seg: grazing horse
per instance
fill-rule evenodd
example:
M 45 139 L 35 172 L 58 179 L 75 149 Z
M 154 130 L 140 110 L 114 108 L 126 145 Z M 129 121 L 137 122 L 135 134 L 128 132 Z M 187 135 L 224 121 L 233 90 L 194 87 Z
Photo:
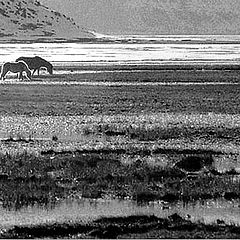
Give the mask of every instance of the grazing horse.
M 28 66 L 25 62 L 21 61 L 17 62 L 7 62 L 3 64 L 0 79 L 4 79 L 5 76 L 9 71 L 15 73 L 19 73 L 19 80 L 22 79 L 23 81 L 23 72 L 26 72 L 27 76 L 28 79 L 31 80 L 31 72 Z
M 38 70 L 38 76 L 41 67 L 46 68 L 49 73 L 52 74 L 53 72 L 53 65 L 49 62 L 42 58 L 38 56 L 34 56 L 36 57 L 18 57 L 20 58 L 16 59 L 16 62 L 20 61 L 24 61 L 33 72 L 32 75 Z

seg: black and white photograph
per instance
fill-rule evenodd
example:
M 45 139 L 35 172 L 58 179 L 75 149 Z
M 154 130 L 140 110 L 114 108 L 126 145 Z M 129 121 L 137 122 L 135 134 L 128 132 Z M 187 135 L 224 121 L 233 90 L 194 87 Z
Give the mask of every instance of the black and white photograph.
M 200 239 L 240 239 L 240 0 L 0 0 L 0 239 Z

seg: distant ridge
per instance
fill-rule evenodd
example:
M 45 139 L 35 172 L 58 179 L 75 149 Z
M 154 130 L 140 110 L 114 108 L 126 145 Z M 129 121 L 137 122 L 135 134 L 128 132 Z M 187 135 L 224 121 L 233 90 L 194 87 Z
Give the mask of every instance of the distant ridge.
M 70 41 L 83 39 L 88 38 L 93 38 L 93 35 L 85 29 L 80 27 L 75 23 L 73 19 L 67 16 L 56 11 L 54 11 L 43 5 L 39 1 L 35 0 L 0 0 L 0 42 L 9 41 Z
M 215 35 L 219 34 L 223 35 L 240 34 L 240 0 L 39 0 L 48 6 L 64 13 L 71 15 L 77 23 L 95 31 L 99 33 L 112 35 L 115 34 L 159 34 L 166 35 L 170 34 L 183 35 L 197 35 L 201 34 L 206 35 Z

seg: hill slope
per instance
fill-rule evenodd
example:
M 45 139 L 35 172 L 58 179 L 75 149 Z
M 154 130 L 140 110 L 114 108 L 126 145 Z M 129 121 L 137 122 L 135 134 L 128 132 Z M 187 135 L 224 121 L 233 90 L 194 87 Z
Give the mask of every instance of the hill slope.
M 100 33 L 111 34 L 197 34 L 240 34 L 240 0 L 150 0 L 64 0 L 40 0 L 45 4 L 68 14 L 74 18 L 78 24 L 84 24 L 85 27 L 95 30 Z
M 51 10 L 47 7 L 43 6 L 39 1 L 35 0 L 0 0 L 0 41 L 9 40 L 39 40 L 39 39 L 52 41 L 53 40 L 70 40 L 80 38 L 86 38 L 93 36 L 82 28 L 81 28 L 70 18 L 58 12 Z

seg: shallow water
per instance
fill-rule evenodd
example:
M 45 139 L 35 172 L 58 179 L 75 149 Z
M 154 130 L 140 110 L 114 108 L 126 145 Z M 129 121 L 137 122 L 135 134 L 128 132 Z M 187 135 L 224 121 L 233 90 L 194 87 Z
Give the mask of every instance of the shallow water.
M 224 220 L 228 224 L 240 224 L 240 220 L 239 201 L 214 200 L 204 201 L 202 202 L 198 201 L 193 204 L 183 205 L 183 203 L 179 202 L 175 204 L 169 204 L 162 202 L 154 202 L 144 205 L 139 205 L 132 201 L 128 200 L 100 200 L 78 199 L 67 199 L 53 206 L 45 207 L 40 207 L 36 205 L 32 207 L 27 207 L 17 211 L 4 209 L 0 206 L 0 228 L 3 229 L 14 226 L 27 225 L 35 225 L 47 223 L 53 223 L 74 222 L 78 221 L 85 222 L 93 220 L 102 217 L 111 217 L 135 215 L 154 215 L 161 218 L 165 218 L 172 214 L 177 213 L 183 217 L 192 221 L 200 221 L 208 224 L 213 223 L 218 219 Z
M 150 34 L 144 35 L 107 35 L 99 34 L 95 33 L 96 37 L 101 39 L 102 38 L 116 40 L 128 40 L 134 42 L 134 41 L 143 42 L 166 42 L 164 43 L 171 42 L 182 42 L 186 41 L 193 42 L 199 42 L 204 43 L 209 42 L 214 43 L 219 42 L 223 42 L 227 43 L 232 42 L 239 42 L 240 40 L 240 35 L 148 35 Z
M 155 64 L 178 63 L 182 64 L 187 63 L 195 64 L 196 63 L 223 63 L 237 64 L 239 62 L 240 44 L 232 43 L 211 44 L 202 42 L 204 43 L 179 43 L 175 44 L 163 43 L 113 43 L 109 44 L 99 43 L 47 43 L 17 44 L 0 44 L 1 51 L 0 56 L 0 64 L 7 61 L 13 61 L 21 56 L 33 56 L 37 55 L 42 57 L 53 63 L 54 66 L 64 65 L 68 66 L 73 65 L 78 66 L 91 65 L 89 66 L 116 64 Z

